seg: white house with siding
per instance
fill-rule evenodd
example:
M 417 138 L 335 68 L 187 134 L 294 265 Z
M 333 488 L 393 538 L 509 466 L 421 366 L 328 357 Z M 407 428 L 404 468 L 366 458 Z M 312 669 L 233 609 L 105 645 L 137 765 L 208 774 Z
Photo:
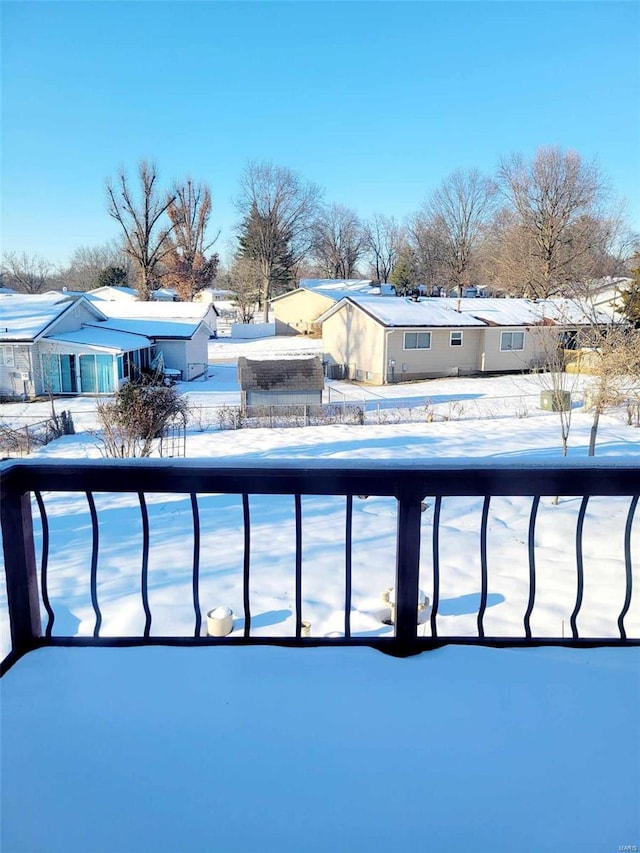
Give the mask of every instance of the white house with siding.
M 149 364 L 162 351 L 164 366 L 186 380 L 202 375 L 207 369 L 209 338 L 213 331 L 208 322 L 210 306 L 183 307 L 172 303 L 98 303 L 85 297 L 75 298 L 53 293 L 40 295 L 12 294 L 0 295 L 0 397 L 10 399 L 35 397 L 44 394 L 91 394 L 112 393 Z M 110 311 L 104 309 L 118 305 Z

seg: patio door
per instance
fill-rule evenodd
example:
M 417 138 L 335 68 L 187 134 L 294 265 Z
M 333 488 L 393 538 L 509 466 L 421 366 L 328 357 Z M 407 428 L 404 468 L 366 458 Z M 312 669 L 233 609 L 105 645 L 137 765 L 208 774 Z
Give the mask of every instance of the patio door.
M 114 360 L 112 355 L 81 355 L 79 360 L 80 362 L 80 375 L 81 391 L 84 393 L 112 393 L 114 390 Z

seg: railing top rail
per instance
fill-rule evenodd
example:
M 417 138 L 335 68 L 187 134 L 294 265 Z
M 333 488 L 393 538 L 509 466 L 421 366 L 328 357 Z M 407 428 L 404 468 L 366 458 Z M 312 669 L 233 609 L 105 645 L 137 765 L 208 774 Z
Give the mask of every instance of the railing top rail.
M 158 460 L 152 459 L 116 460 L 65 460 L 65 464 L 32 460 L 13 460 L 0 463 L 0 489 L 14 491 L 57 491 L 205 493 L 235 493 L 398 496 L 402 494 L 453 496 L 494 496 L 571 495 L 630 496 L 640 493 L 640 459 L 605 458 L 528 461 L 464 458 L 438 459 L 426 463 L 422 460 L 294 460 L 242 458 L 219 460 Z

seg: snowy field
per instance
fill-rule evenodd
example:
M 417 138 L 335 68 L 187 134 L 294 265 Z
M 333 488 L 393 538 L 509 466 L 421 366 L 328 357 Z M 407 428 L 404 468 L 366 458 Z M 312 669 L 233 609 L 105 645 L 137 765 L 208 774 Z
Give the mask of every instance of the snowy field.
M 220 430 L 213 415 L 216 406 L 238 404 L 239 392 L 233 360 L 242 351 L 261 357 L 273 352 L 292 354 L 316 350 L 319 342 L 302 338 L 279 338 L 244 342 L 212 341 L 209 376 L 179 388 L 202 413 L 188 428 L 186 451 L 188 458 L 272 465 L 279 460 L 350 460 L 367 463 L 402 461 L 418 464 L 444 458 L 493 458 L 497 461 L 561 460 L 559 418 L 539 408 L 540 380 L 532 376 L 443 379 L 380 388 L 331 382 L 331 393 L 364 401 L 373 417 L 381 401 L 383 414 L 413 401 L 413 422 L 275 429 Z M 295 545 L 292 497 L 251 496 L 252 546 L 251 602 L 254 634 L 261 636 L 293 634 Z M 144 621 L 139 590 L 141 531 L 139 507 L 135 495 L 96 495 L 100 524 L 98 594 L 103 614 L 102 635 L 140 635 Z M 192 633 L 191 576 L 193 541 L 190 501 L 178 495 L 147 495 L 152 545 L 149 560 L 149 595 L 153 616 L 152 633 Z M 45 496 L 50 528 L 49 592 L 56 614 L 54 634 L 92 634 L 94 618 L 89 592 L 90 530 L 86 498 L 81 494 Z M 339 497 L 303 497 L 303 619 L 310 622 L 313 637 L 340 632 L 344 625 L 344 499 Z M 616 620 L 624 601 L 624 532 L 629 500 L 591 498 L 584 525 L 585 595 L 578 626 L 581 636 L 616 636 Z M 531 499 L 498 497 L 492 500 L 489 522 L 489 595 L 485 623 L 487 634 L 521 636 L 529 589 L 527 539 Z M 569 632 L 568 621 L 575 603 L 575 531 L 580 499 L 563 495 L 556 507 L 549 496 L 542 500 L 538 516 L 536 547 L 538 590 L 531 623 L 534 635 L 557 638 Z M 439 634 L 475 635 L 480 586 L 480 499 L 448 498 L 443 503 L 441 522 L 441 598 L 438 620 Z M 396 507 L 392 498 L 373 497 L 354 501 L 352 631 L 364 635 L 382 635 L 392 630 L 381 622 L 381 593 L 394 583 Z M 235 611 L 234 632 L 241 632 L 243 535 L 241 499 L 237 496 L 199 495 L 201 546 L 200 591 L 203 612 L 221 604 Z M 78 433 L 42 447 L 35 456 L 50 461 L 100 457 L 93 399 L 77 398 L 59 403 L 72 409 Z M 622 411 L 602 418 L 597 446 L 597 457 L 640 459 L 640 430 L 626 425 Z M 586 457 L 591 420 L 576 389 L 568 457 Z M 432 500 L 423 517 L 422 590 L 432 598 Z M 634 560 L 634 598 L 625 622 L 629 636 L 640 636 L 640 560 Z M 4 405 L 3 417 L 17 420 L 36 409 L 45 416 L 48 403 Z M 640 554 L 640 519 L 635 520 L 631 552 Z M 427 421 L 425 399 L 440 418 Z M 38 544 L 40 515 L 34 510 Z M 6 628 L 6 600 L 0 600 Z
M 136 853 L 148 849 L 170 853 L 199 849 L 232 853 L 315 851 L 508 851 L 593 853 L 639 843 L 640 686 L 638 649 L 443 649 L 400 661 L 367 649 L 214 649 L 44 649 L 24 657 L 2 680 L 2 850 L 8 853 Z M 189 425 L 187 457 L 256 467 L 284 461 L 428 464 L 435 459 L 562 460 L 558 416 L 539 409 L 540 387 L 532 376 L 494 378 L 437 380 L 379 389 L 331 382 L 332 394 L 366 402 L 371 413 L 416 402 L 424 411 L 415 422 L 221 431 L 212 424 Z M 251 496 L 252 529 L 251 598 L 252 634 L 280 637 L 294 633 L 294 499 Z M 150 528 L 149 593 L 153 635 L 193 633 L 191 574 L 193 543 L 190 502 L 177 495 L 147 495 Z M 98 494 L 96 498 L 100 529 L 98 591 L 105 635 L 140 635 L 145 624 L 140 594 L 141 524 L 137 500 L 122 494 Z M 89 590 L 90 524 L 85 495 L 50 493 L 45 496 L 50 528 L 49 593 L 56 615 L 52 634 L 90 635 L 95 625 Z M 310 622 L 312 637 L 341 633 L 344 625 L 344 497 L 303 497 L 303 619 Z M 624 599 L 624 528 L 630 500 L 592 498 L 584 524 L 585 595 L 578 623 L 581 636 L 614 636 Z M 491 503 L 488 538 L 489 590 L 484 630 L 499 636 L 522 635 L 529 588 L 527 546 L 530 499 L 497 497 Z M 559 637 L 567 633 L 576 595 L 575 534 L 580 499 L 561 495 L 557 506 L 542 498 L 536 532 L 537 595 L 531 623 L 534 636 Z M 475 635 L 480 588 L 480 499 L 447 498 L 441 513 L 441 580 L 438 630 L 441 635 Z M 396 508 L 393 498 L 354 499 L 352 632 L 377 637 L 393 630 L 382 623 L 381 593 L 394 581 Z M 199 494 L 201 541 L 200 594 L 203 611 L 222 604 L 234 610 L 234 633 L 242 631 L 243 508 L 237 496 Z M 240 351 L 259 357 L 277 345 L 293 356 L 293 338 L 278 341 L 212 342 L 212 364 L 207 379 L 180 386 L 191 402 L 208 409 L 239 402 L 234 361 Z M 37 458 L 73 465 L 74 458 L 100 458 L 93 399 L 66 400 L 79 432 L 39 449 Z M 622 411 L 602 417 L 597 457 L 640 463 L 640 430 L 627 426 Z M 640 519 L 636 516 L 632 536 L 633 596 L 625 624 L 629 636 L 640 637 Z M 591 421 L 576 388 L 568 457 L 586 458 Z M 431 598 L 433 503 L 428 497 L 422 519 L 421 587 Z M 3 406 L 3 416 L 20 421 L 48 404 Z M 8 649 L 6 597 L 2 589 L 3 655 Z M 441 417 L 427 421 L 427 398 Z M 38 511 L 33 507 L 38 548 L 41 542 Z

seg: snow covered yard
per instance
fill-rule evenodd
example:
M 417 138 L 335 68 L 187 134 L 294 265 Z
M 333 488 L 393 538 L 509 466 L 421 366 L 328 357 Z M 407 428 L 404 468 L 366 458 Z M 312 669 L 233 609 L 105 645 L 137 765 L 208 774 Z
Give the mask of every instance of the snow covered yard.
M 379 850 L 596 851 L 639 842 L 640 649 L 491 649 L 460 646 L 399 660 L 365 648 L 215 648 L 44 649 L 28 654 L 2 679 L 2 849 L 12 853 L 133 853 L 148 849 L 177 853 L 199 847 L 216 851 Z M 531 404 L 540 390 L 533 377 L 440 380 L 378 389 L 332 382 L 336 392 L 384 406 L 428 398 L 443 407 L 460 400 L 465 408 L 446 421 L 239 431 L 188 428 L 187 457 L 254 467 L 290 462 L 428 465 L 433 459 L 561 460 L 558 417 Z M 257 638 L 294 634 L 294 524 L 292 496 L 251 495 L 251 631 Z M 153 616 L 151 634 L 192 635 L 192 509 L 187 495 L 149 494 L 149 602 Z M 145 621 L 140 594 L 141 520 L 136 495 L 96 493 L 100 535 L 97 590 L 103 617 L 101 636 L 140 635 Z M 92 635 L 95 619 L 90 593 L 91 525 L 84 493 L 45 493 L 50 531 L 49 594 L 56 614 L 53 635 Z M 302 611 L 314 638 L 344 631 L 344 498 L 303 496 Z M 585 591 L 579 622 L 580 636 L 614 636 L 625 593 L 623 542 L 629 499 L 593 497 L 584 522 Z M 576 594 L 575 535 L 580 498 L 569 495 L 541 500 L 536 530 L 537 592 L 531 624 L 535 636 L 567 636 Z M 488 529 L 489 585 L 485 627 L 494 636 L 521 636 L 529 589 L 527 550 L 530 498 L 492 498 Z M 480 586 L 480 498 L 444 498 L 441 517 L 439 635 L 475 636 Z M 379 637 L 394 630 L 381 621 L 381 592 L 395 583 L 396 500 L 374 496 L 353 502 L 353 635 Z M 200 595 L 203 611 L 222 603 L 234 609 L 234 636 L 241 635 L 243 537 L 241 496 L 203 493 L 197 496 L 200 518 Z M 203 407 L 238 403 L 234 363 L 213 363 L 207 380 L 182 385 L 183 392 Z M 597 453 L 611 462 L 640 459 L 640 433 L 615 413 L 602 418 Z M 101 456 L 95 436 L 80 432 L 39 449 L 37 457 L 64 465 Z M 637 517 L 632 531 L 633 595 L 625 623 L 628 637 L 640 637 L 640 530 Z M 421 588 L 432 597 L 433 501 L 427 498 L 422 520 Z M 569 459 L 586 458 L 590 419 L 577 402 L 569 442 Z M 80 430 L 95 426 L 95 400 L 68 400 Z M 8 650 L 6 595 L 2 588 L 3 654 Z M 40 519 L 34 506 L 37 549 L 41 547 Z M 265 341 L 218 344 L 257 348 Z

